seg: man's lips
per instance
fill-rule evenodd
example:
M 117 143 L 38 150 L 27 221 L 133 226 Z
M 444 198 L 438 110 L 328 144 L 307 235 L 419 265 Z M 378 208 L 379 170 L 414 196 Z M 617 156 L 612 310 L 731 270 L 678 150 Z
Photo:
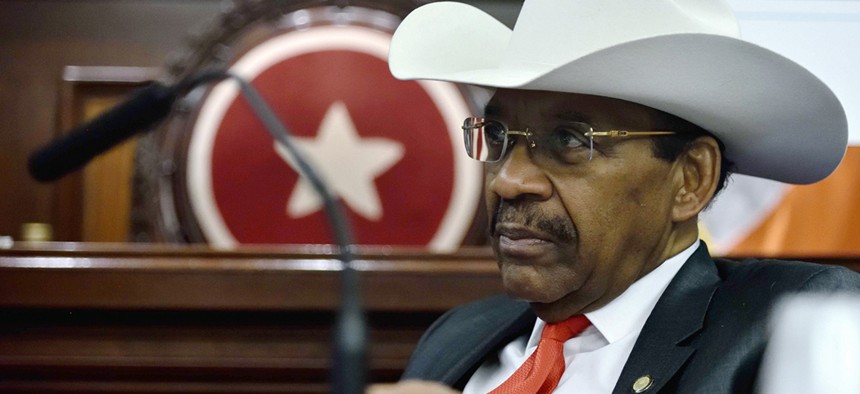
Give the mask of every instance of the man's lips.
M 513 224 L 497 224 L 494 234 L 498 241 L 499 252 L 504 255 L 519 258 L 535 258 L 540 256 L 547 252 L 547 249 L 553 247 L 555 243 L 554 238 L 547 234 L 524 226 Z

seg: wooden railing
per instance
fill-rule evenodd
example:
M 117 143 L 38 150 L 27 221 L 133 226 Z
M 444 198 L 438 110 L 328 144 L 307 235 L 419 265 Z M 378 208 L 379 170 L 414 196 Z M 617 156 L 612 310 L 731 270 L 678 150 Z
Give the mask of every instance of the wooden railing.
M 0 393 L 180 393 L 328 393 L 331 332 L 339 297 L 339 264 L 328 247 L 258 247 L 233 251 L 212 250 L 204 247 L 149 245 L 40 244 L 0 250 Z M 471 249 L 448 255 L 436 255 L 417 250 L 360 249 L 356 266 L 361 272 L 362 292 L 369 325 L 369 381 L 384 382 L 397 380 L 420 334 L 444 311 L 463 302 L 502 292 L 494 258 L 488 249 Z M 811 259 L 821 263 L 840 264 L 860 271 L 857 259 Z
M 55 244 L 36 248 L 22 248 L 0 251 L 0 392 L 50 393 L 173 392 L 311 393 L 328 392 L 331 330 L 339 297 L 339 263 L 326 247 L 296 248 L 259 248 L 228 252 L 192 247 L 117 245 Z M 436 317 L 455 305 L 502 291 L 495 264 L 489 250 L 476 249 L 445 256 L 418 251 L 360 250 L 358 262 L 369 327 L 369 381 L 376 382 L 396 381 L 419 337 Z

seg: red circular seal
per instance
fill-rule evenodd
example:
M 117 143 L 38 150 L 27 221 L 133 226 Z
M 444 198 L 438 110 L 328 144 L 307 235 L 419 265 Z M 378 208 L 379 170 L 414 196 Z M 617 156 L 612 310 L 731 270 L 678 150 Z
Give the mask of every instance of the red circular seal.
M 296 144 L 315 167 L 347 210 L 358 244 L 423 245 L 435 250 L 449 250 L 459 245 L 473 221 L 480 196 L 481 180 L 480 167 L 462 153 L 462 134 L 458 126 L 469 113 L 469 106 L 455 85 L 437 82 L 395 80 L 390 74 L 386 60 L 390 34 L 365 27 L 333 25 L 288 32 L 272 38 L 253 48 L 231 67 L 231 71 L 251 81 L 295 138 Z M 288 243 L 301 244 L 332 243 L 321 200 L 294 167 L 292 157 L 265 130 L 233 82 L 224 82 L 213 89 L 202 104 L 191 138 L 188 161 L 188 189 L 194 213 L 207 240 L 215 246 L 229 247 L 242 243 Z

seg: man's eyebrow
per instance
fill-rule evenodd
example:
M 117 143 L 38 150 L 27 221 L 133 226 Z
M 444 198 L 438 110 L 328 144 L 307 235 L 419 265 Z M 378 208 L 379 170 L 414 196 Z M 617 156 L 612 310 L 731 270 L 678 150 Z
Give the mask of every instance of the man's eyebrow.
M 501 107 L 495 104 L 492 103 L 488 103 L 484 108 L 484 116 L 487 117 L 495 117 L 501 114 L 502 111 Z
M 559 113 L 556 117 L 561 120 L 579 122 L 590 123 L 590 117 L 584 113 L 577 111 L 573 110 L 571 111 L 567 111 Z

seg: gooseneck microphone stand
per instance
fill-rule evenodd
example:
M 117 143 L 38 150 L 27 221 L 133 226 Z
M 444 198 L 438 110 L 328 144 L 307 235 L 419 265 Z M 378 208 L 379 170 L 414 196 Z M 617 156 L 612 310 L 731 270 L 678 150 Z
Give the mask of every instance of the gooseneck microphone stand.
M 259 94 L 247 81 L 231 74 L 226 75 L 239 82 L 241 90 L 252 108 L 275 140 L 287 148 L 294 158 L 301 173 L 312 185 L 323 201 L 325 211 L 339 250 L 339 258 L 342 264 L 341 275 L 341 302 L 334 335 L 334 347 L 332 373 L 333 392 L 338 393 L 363 393 L 365 385 L 366 345 L 366 324 L 362 311 L 358 273 L 353 266 L 354 257 L 352 251 L 353 240 L 349 225 L 341 204 L 337 203 L 329 189 L 295 146 L 288 132 Z
M 41 181 L 53 180 L 81 167 L 93 158 L 138 132 L 144 131 L 168 115 L 173 104 L 179 96 L 200 85 L 230 79 L 238 82 L 243 95 L 270 135 L 291 153 L 302 177 L 308 180 L 323 201 L 325 213 L 335 240 L 341 265 L 341 300 L 334 332 L 332 362 L 330 379 L 333 393 L 359 394 L 364 392 L 366 381 L 366 324 L 362 308 L 359 276 L 353 265 L 354 257 L 352 248 L 353 242 L 351 228 L 343 209 L 316 171 L 296 147 L 289 132 L 253 86 L 247 81 L 232 73 L 217 70 L 204 72 L 183 80 L 173 86 L 165 86 L 157 83 L 141 89 L 129 100 L 31 155 L 28 166 L 33 177 Z

